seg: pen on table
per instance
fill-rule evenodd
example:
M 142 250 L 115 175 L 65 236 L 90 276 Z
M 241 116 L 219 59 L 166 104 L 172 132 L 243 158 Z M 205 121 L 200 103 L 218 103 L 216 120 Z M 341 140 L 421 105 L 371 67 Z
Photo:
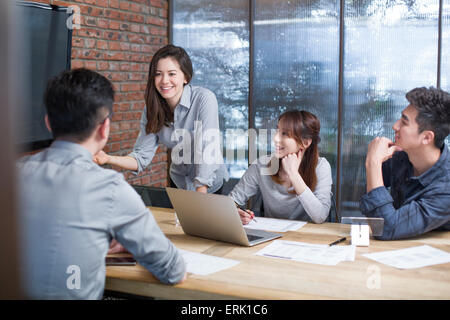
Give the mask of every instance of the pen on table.
M 264 255 L 263 253 L 263 256 L 272 257 L 284 259 L 292 259 L 291 257 L 285 256 L 274 255 L 265 253 Z
M 338 239 L 338 240 L 333 242 L 328 245 L 331 246 L 332 246 L 337 244 L 346 240 L 346 237 L 342 237 L 344 238 Z

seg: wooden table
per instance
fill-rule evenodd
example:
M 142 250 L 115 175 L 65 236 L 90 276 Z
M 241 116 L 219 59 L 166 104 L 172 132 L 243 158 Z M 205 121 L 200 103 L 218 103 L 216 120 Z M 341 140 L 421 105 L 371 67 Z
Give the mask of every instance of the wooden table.
M 189 274 L 187 281 L 179 285 L 171 286 L 162 284 L 141 266 L 129 267 L 107 267 L 105 289 L 139 295 L 169 299 L 450 299 L 450 263 L 408 270 L 402 270 L 381 264 L 362 256 L 366 253 L 406 248 L 426 244 L 450 253 L 450 232 L 433 232 L 411 239 L 398 241 L 378 241 L 371 238 L 369 247 L 356 247 L 355 262 L 341 262 L 335 266 L 328 266 L 256 256 L 255 253 L 271 242 L 267 242 L 253 247 L 246 247 L 185 235 L 180 227 L 175 227 L 173 209 L 150 208 L 163 232 L 178 248 L 241 261 L 237 266 L 206 276 Z M 348 240 L 342 244 L 349 244 L 349 230 L 351 226 L 331 223 L 317 224 L 309 223 L 297 231 L 286 232 L 281 239 L 322 244 L 326 244 L 346 235 Z

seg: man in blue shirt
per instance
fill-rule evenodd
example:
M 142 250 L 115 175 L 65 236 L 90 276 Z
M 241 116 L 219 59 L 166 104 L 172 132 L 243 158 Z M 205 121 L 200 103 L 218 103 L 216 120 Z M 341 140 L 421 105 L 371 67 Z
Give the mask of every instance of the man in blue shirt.
M 407 93 L 406 97 L 410 104 L 402 112 L 402 117 L 392 126 L 395 133 L 395 143 L 384 137 L 377 137 L 369 145 L 366 159 L 367 193 L 361 197 L 360 208 L 363 214 L 369 217 L 379 217 L 384 218 L 384 233 L 378 239 L 389 240 L 406 238 L 419 235 L 438 228 L 450 230 L 450 154 L 449 149 L 445 144 L 445 139 L 450 132 L 450 94 L 439 89 L 422 87 L 414 89 Z
M 105 258 L 112 239 L 117 239 L 146 268 L 161 281 L 168 284 L 178 283 L 186 278 L 186 266 L 180 253 L 164 235 L 139 196 L 118 172 L 101 168 L 93 162 L 93 156 L 105 146 L 109 134 L 114 92 L 111 83 L 104 77 L 95 72 L 85 69 L 69 70 L 50 80 L 45 94 L 46 118 L 47 127 L 52 131 L 55 140 L 48 149 L 20 160 L 18 164 L 18 174 L 20 190 L 22 265 L 23 288 L 30 299 L 100 299 L 103 294 L 105 279 Z

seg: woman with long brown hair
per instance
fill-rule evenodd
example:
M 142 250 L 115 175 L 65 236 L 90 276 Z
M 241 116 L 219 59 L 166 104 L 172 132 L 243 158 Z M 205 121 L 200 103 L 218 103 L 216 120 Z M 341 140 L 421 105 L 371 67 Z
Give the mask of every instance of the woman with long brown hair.
M 183 48 L 171 45 L 167 45 L 157 51 L 151 60 L 145 98 L 146 106 L 141 118 L 139 135 L 133 150 L 128 156 L 112 156 L 101 151 L 93 159 L 99 164 L 112 164 L 130 170 L 142 172 L 151 162 L 160 142 L 172 150 L 172 161 L 170 169 L 170 184 L 179 188 L 211 193 L 220 192 L 224 179 L 228 181 L 228 175 L 223 160 L 220 144 L 220 136 L 218 114 L 218 104 L 214 93 L 205 88 L 189 85 L 193 75 L 193 70 L 190 58 Z
M 244 206 L 250 197 L 260 192 L 262 197 L 265 217 L 310 221 L 317 223 L 322 223 L 327 219 L 331 203 L 331 189 L 332 181 L 330 165 L 326 159 L 319 156 L 318 145 L 320 141 L 320 123 L 317 117 L 310 112 L 294 110 L 283 113 L 278 120 L 277 132 L 274 137 L 275 152 L 270 156 L 262 157 L 250 166 L 241 179 L 230 194 L 238 206 Z M 247 224 L 253 219 L 254 215 L 252 211 L 238 209 L 243 224 Z

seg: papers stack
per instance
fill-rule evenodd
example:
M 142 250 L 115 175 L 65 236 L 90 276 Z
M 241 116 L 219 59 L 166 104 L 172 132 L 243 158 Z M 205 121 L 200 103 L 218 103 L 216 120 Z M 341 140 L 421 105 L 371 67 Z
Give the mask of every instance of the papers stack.
M 355 257 L 355 246 L 351 245 L 343 246 L 332 246 L 299 242 L 280 240 L 274 240 L 272 243 L 256 253 L 254 254 L 271 258 L 286 259 L 302 262 L 326 265 L 336 265 L 342 261 L 354 261 Z
M 179 249 L 180 253 L 182 254 L 183 258 L 187 265 L 187 272 L 199 275 L 207 275 L 230 268 L 240 263 L 239 261 L 217 257 L 198 253 L 185 250 Z
M 397 250 L 386 251 L 362 255 L 377 262 L 401 269 L 410 269 L 423 267 L 438 264 L 446 263 L 450 262 L 450 254 L 444 251 L 426 245 L 420 246 Z
M 281 232 L 294 231 L 299 229 L 304 226 L 307 222 L 301 221 L 283 219 L 279 219 L 260 217 L 256 217 L 257 223 L 253 219 L 249 224 L 245 225 L 245 228 L 252 229 L 264 230 L 268 231 Z

